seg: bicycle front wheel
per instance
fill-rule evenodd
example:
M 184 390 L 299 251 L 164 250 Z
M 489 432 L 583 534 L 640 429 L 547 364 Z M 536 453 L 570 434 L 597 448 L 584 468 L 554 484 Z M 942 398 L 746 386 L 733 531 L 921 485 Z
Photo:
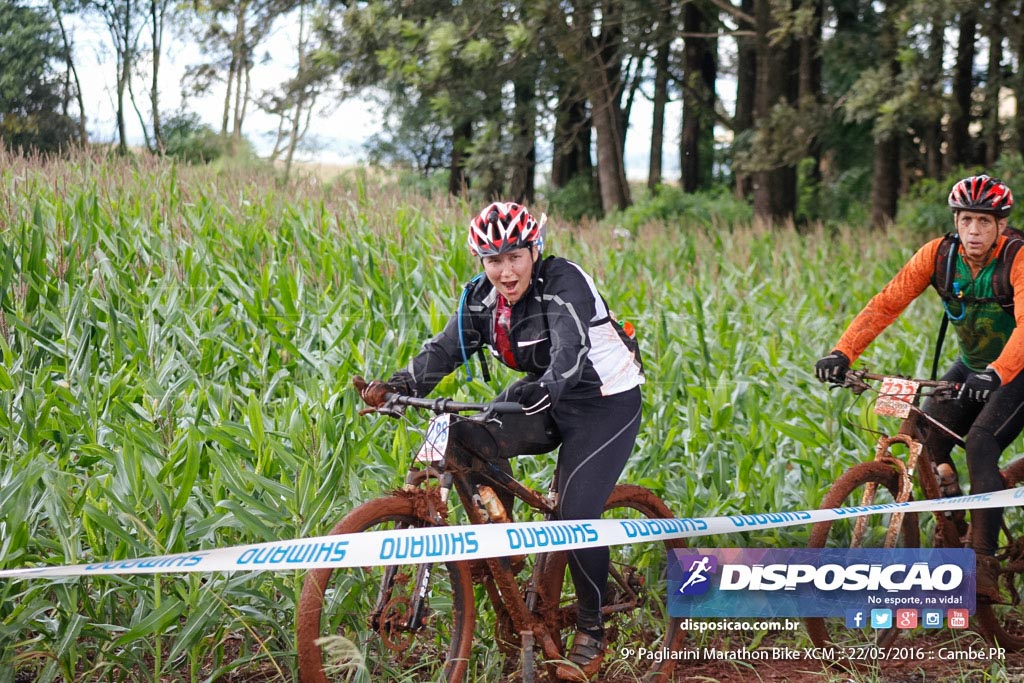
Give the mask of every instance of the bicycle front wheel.
M 808 545 L 812 548 L 839 547 L 894 547 L 917 548 L 921 542 L 917 514 L 903 514 L 901 523 L 889 513 L 878 513 L 870 516 L 820 522 L 813 525 Z M 869 505 L 877 505 L 895 502 L 899 489 L 899 474 L 892 464 L 880 461 L 859 463 L 839 477 L 827 493 L 821 505 L 821 509 Z M 888 646 L 898 635 L 898 629 L 847 628 L 843 618 L 825 618 L 816 617 L 804 619 L 811 640 L 818 647 L 837 646 L 841 647 Z M 895 524 L 898 532 L 893 538 L 888 531 Z
M 598 680 L 670 680 L 676 661 L 667 653 L 681 650 L 685 636 L 680 619 L 668 616 L 666 600 L 668 549 L 686 547 L 683 539 L 662 541 L 653 547 L 648 543 L 619 545 L 610 548 L 610 575 L 603 608 L 608 646 L 604 670 Z M 575 597 L 572 581 L 567 572 L 568 553 L 559 551 L 546 557 L 545 582 L 540 591 L 546 605 L 555 606 L 544 615 L 549 627 L 558 630 L 575 626 Z M 662 500 L 645 488 L 633 485 L 617 485 L 605 505 L 605 516 L 617 519 L 666 519 L 674 516 Z M 652 655 L 648 657 L 638 654 L 641 648 Z M 630 658 L 621 653 L 635 653 Z
M 975 616 L 976 624 L 984 636 L 1001 647 L 1014 651 L 1024 649 L 1024 618 L 1022 600 L 1024 592 L 1024 541 L 1018 533 L 1024 520 L 1024 513 L 1020 507 L 1009 507 L 1004 510 L 1004 518 L 998 545 L 997 556 L 1000 560 L 999 584 L 1006 603 L 996 605 L 978 602 Z M 1020 458 L 1009 465 L 1002 473 L 1008 489 L 1024 483 L 1024 458 Z
M 333 680 L 428 680 L 461 681 L 466 673 L 472 642 L 475 615 L 473 587 L 468 563 L 452 562 L 429 566 L 429 576 L 423 576 L 424 565 L 311 570 L 305 578 L 297 612 L 297 634 L 301 683 L 326 683 Z M 435 526 L 434 522 L 416 513 L 429 508 L 416 498 L 429 495 L 425 490 L 412 496 L 394 496 L 370 501 L 350 512 L 330 533 L 336 534 Z

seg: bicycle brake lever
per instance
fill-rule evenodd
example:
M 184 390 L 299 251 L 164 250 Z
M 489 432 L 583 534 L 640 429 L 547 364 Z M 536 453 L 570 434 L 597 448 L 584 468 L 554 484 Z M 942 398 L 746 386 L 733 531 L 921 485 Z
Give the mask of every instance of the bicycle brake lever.
M 395 403 L 394 399 L 390 399 L 382 405 L 361 409 L 358 414 L 361 416 L 372 413 L 376 413 L 395 418 L 399 418 L 403 417 L 407 406 Z
M 377 408 L 375 412 L 394 418 L 400 418 L 404 416 L 407 406 L 403 404 L 396 404 L 393 399 L 388 401 L 383 405 Z
M 848 389 L 855 395 L 860 395 L 870 388 L 868 384 L 858 379 L 854 379 L 848 375 L 842 383 L 834 383 L 829 386 L 830 390 L 843 388 Z

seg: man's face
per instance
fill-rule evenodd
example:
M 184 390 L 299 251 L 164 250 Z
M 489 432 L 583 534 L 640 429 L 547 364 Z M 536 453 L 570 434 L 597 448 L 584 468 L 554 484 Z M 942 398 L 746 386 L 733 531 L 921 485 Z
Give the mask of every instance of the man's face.
M 1001 231 L 1006 226 L 1007 218 L 998 218 L 990 214 L 967 211 L 959 211 L 955 216 L 955 223 L 962 246 L 962 250 L 968 261 L 983 263 L 988 257 Z
M 483 258 L 483 266 L 488 279 L 498 292 L 506 298 L 510 304 L 515 304 L 528 290 L 531 280 L 533 265 L 539 255 L 535 247 L 517 249 L 495 256 L 487 256 Z

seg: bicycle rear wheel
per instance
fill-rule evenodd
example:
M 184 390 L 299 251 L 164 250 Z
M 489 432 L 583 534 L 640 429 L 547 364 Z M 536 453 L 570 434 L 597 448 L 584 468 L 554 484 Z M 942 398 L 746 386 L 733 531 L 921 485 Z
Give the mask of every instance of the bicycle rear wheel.
M 1024 511 L 1019 507 L 1009 507 L 1004 510 L 1004 519 L 997 554 L 1000 559 L 1001 570 L 999 581 L 1004 596 L 1009 603 L 997 605 L 978 603 L 975 615 L 976 624 L 986 638 L 1004 648 L 1014 651 L 1024 649 L 1024 619 L 1022 597 L 1024 590 L 1024 537 L 1017 534 L 1024 523 Z M 1003 473 L 1007 489 L 1024 483 L 1024 458 L 1020 458 L 1009 465 Z
M 904 514 L 899 533 L 894 542 L 887 542 L 886 535 L 893 520 L 891 514 L 881 513 L 864 517 L 820 522 L 813 525 L 808 545 L 812 548 L 837 547 L 896 547 L 917 548 L 921 542 L 917 514 Z M 857 464 L 840 476 L 829 490 L 821 504 L 822 509 L 865 505 L 876 505 L 894 502 L 899 490 L 899 474 L 891 464 L 879 460 Z M 840 647 L 887 646 L 897 637 L 897 628 L 877 629 L 846 628 L 844 618 L 829 618 L 813 617 L 804 619 L 811 640 L 818 647 L 836 646 Z
M 686 547 L 684 539 L 662 541 L 657 548 L 646 543 L 611 546 L 610 573 L 607 594 L 604 601 L 606 635 L 609 641 L 604 668 L 598 680 L 670 680 L 676 661 L 665 653 L 680 651 L 686 634 L 681 627 L 682 620 L 668 616 L 666 600 L 668 549 Z M 575 597 L 572 581 L 567 571 L 568 556 L 566 552 L 551 553 L 546 559 L 545 583 L 541 588 L 542 603 L 553 607 L 545 613 L 546 623 L 556 632 L 575 625 Z M 606 516 L 618 519 L 666 519 L 674 516 L 662 500 L 645 488 L 633 485 L 617 485 L 605 505 Z M 653 655 L 648 657 L 637 654 L 641 647 Z M 635 653 L 627 658 L 622 653 Z
M 429 593 L 419 615 L 414 615 L 418 573 L 423 565 L 311 570 L 305 578 L 297 612 L 297 638 L 301 683 L 326 683 L 332 680 L 350 680 L 350 672 L 364 668 L 368 680 L 430 680 L 461 681 L 466 673 L 472 642 L 475 614 L 473 587 L 468 563 L 454 562 L 430 565 Z M 424 491 L 411 496 L 393 496 L 367 502 L 346 515 L 330 533 L 335 534 L 435 526 L 431 520 L 418 514 L 428 493 Z

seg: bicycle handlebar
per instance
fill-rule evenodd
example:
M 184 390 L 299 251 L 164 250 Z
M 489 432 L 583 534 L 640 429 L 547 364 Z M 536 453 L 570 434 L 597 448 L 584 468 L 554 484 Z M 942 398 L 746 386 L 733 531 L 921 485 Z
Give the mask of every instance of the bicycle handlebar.
M 462 402 L 447 398 L 438 398 L 432 399 L 420 398 L 394 393 L 387 393 L 385 406 L 400 405 L 430 410 L 436 413 L 444 413 L 477 412 L 491 414 L 510 414 L 523 412 L 524 408 L 520 403 L 508 401 L 476 402 Z
M 929 396 L 939 399 L 948 399 L 956 397 L 961 387 L 959 383 L 950 382 L 945 380 L 930 380 L 907 378 L 902 378 L 897 376 L 872 373 L 865 370 L 849 370 L 842 384 L 834 385 L 847 388 L 859 395 L 871 387 L 863 380 L 882 381 L 894 377 L 918 384 L 918 394 L 922 387 L 930 388 Z M 921 418 L 935 426 L 955 443 L 962 447 L 967 447 L 962 437 L 945 425 L 926 413 L 915 405 L 910 404 L 908 408 Z
M 475 402 L 462 402 L 443 397 L 434 399 L 420 398 L 394 392 L 385 392 L 381 398 L 374 397 L 373 401 L 384 400 L 377 405 L 372 405 L 359 411 L 360 416 L 370 413 L 378 413 L 401 418 L 405 406 L 429 410 L 437 414 L 447 413 L 452 414 L 463 412 L 475 412 L 480 414 L 470 419 L 485 420 L 495 415 L 521 413 L 525 410 L 519 402 L 505 401 Z M 365 379 L 360 376 L 353 376 L 352 383 L 361 394 L 369 386 Z
M 897 375 L 889 375 L 870 372 L 866 370 L 851 370 L 847 371 L 844 381 L 834 386 L 848 388 L 856 394 L 862 393 L 870 387 L 865 380 L 876 381 L 882 381 L 891 377 L 903 379 L 917 383 L 919 387 L 932 389 L 929 394 L 938 398 L 955 396 L 961 388 L 960 384 L 943 380 L 918 379 L 905 377 Z

